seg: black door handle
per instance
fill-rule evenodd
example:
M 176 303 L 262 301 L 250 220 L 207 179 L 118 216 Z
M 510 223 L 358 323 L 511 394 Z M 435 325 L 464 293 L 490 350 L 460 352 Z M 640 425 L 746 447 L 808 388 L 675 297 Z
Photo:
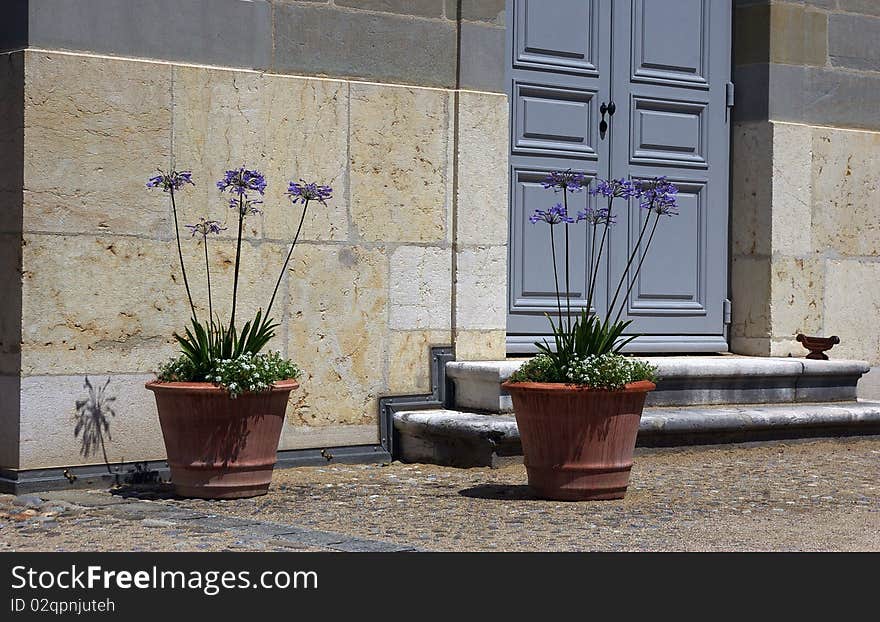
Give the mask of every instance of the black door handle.
M 616 112 L 616 104 L 612 101 L 607 104 L 603 102 L 600 107 L 601 120 L 599 126 L 600 135 L 603 139 L 608 129 L 608 123 L 605 119 L 606 114 L 611 118 Z

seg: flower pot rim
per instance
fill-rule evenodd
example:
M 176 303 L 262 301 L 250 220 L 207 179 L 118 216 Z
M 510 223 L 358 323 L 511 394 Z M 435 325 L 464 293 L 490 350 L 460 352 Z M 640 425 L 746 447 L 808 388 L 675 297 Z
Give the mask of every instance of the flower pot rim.
M 166 391 L 178 393 L 214 394 L 227 393 L 227 390 L 213 383 L 205 382 L 164 382 L 157 380 L 153 380 L 145 383 L 145 388 L 153 392 L 162 391 Z M 285 380 L 276 381 L 268 392 L 270 393 L 281 392 L 289 392 L 296 389 L 300 386 L 296 379 L 287 379 Z M 245 393 L 244 395 L 249 395 L 252 393 Z
M 647 380 L 643 380 L 627 384 L 623 388 L 611 390 L 607 389 L 599 389 L 566 383 L 513 382 L 509 381 L 505 381 L 501 386 L 508 391 L 511 389 L 528 391 L 553 392 L 566 392 L 605 393 L 610 394 L 631 393 L 648 392 L 653 391 L 656 387 L 655 383 Z

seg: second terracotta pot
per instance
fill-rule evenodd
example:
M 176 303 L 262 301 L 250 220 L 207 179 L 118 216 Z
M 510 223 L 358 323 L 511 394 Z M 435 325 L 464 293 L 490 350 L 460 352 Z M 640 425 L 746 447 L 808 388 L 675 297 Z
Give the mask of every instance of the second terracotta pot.
M 149 382 L 145 388 L 154 391 L 174 489 L 180 496 L 219 499 L 250 497 L 266 494 L 270 485 L 289 394 L 300 385 L 294 380 L 276 382 L 269 391 L 243 394 L 232 400 L 227 391 L 209 383 Z
M 538 496 L 545 499 L 577 501 L 623 498 L 628 486 L 638 428 L 647 393 L 656 387 L 652 382 L 642 381 L 627 385 L 619 391 L 597 390 L 570 385 L 550 383 L 504 383 L 504 387 L 511 395 L 522 444 L 529 485 Z

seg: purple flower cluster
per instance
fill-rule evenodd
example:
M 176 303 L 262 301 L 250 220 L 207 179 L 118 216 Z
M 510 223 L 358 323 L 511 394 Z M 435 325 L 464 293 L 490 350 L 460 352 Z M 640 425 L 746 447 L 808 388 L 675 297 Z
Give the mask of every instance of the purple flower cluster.
M 195 185 L 193 180 L 191 171 L 173 171 L 166 173 L 160 169 L 159 174 L 150 178 L 145 186 L 148 188 L 160 188 L 165 192 L 172 190 L 178 190 L 186 184 Z
M 529 217 L 530 223 L 545 222 L 551 225 L 555 225 L 561 223 L 571 224 L 576 221 L 567 215 L 567 210 L 561 204 L 556 204 L 547 211 L 536 209 L 533 215 Z
M 267 184 L 264 175 L 257 171 L 248 169 L 242 166 L 238 169 L 226 171 L 224 178 L 217 182 L 218 189 L 222 192 L 229 191 L 234 194 L 246 196 L 247 192 L 254 191 L 263 196 Z
M 220 232 L 226 230 L 226 227 L 221 227 L 219 222 L 214 220 L 207 220 L 201 217 L 199 223 L 192 225 L 183 225 L 190 230 L 193 237 L 198 233 L 205 237 L 206 237 L 210 234 L 220 234 Z
M 291 198 L 291 202 L 295 204 L 299 202 L 306 204 L 311 201 L 317 201 L 326 207 L 326 201 L 332 198 L 333 189 L 329 186 L 315 183 L 308 183 L 301 179 L 301 183 L 289 182 L 288 194 Z
M 659 215 L 667 215 L 672 216 L 678 214 L 677 197 L 678 189 L 676 185 L 668 181 L 666 177 L 662 176 L 648 180 L 644 180 L 637 182 L 639 192 L 638 193 L 640 207 L 656 213 Z
M 586 176 L 582 173 L 573 171 L 569 169 L 565 171 L 553 171 L 543 180 L 542 184 L 545 189 L 552 189 L 556 192 L 562 191 L 579 192 L 587 185 Z
M 622 177 L 622 179 L 597 180 L 596 186 L 590 189 L 589 193 L 594 196 L 601 196 L 612 199 L 617 198 L 622 198 L 627 199 L 634 196 L 638 196 L 639 191 L 635 183 Z

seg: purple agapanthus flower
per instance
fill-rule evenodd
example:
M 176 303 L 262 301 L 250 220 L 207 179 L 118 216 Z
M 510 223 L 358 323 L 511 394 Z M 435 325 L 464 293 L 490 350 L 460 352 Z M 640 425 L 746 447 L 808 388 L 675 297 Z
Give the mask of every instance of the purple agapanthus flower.
M 221 227 L 219 222 L 214 220 L 207 220 L 201 217 L 199 223 L 192 225 L 183 225 L 191 231 L 193 237 L 198 233 L 205 237 L 206 237 L 210 234 L 220 234 L 220 232 L 226 230 L 226 227 Z
M 240 196 L 246 196 L 248 192 L 253 191 L 263 195 L 267 184 L 264 175 L 258 171 L 248 169 L 243 166 L 238 169 L 231 170 L 227 170 L 223 178 L 217 182 L 218 189 L 222 192 L 229 191 Z
M 604 224 L 610 226 L 615 224 L 615 217 L 607 207 L 603 207 L 596 209 L 589 207 L 584 211 L 577 212 L 577 222 L 584 220 L 594 225 Z
M 553 189 L 554 192 L 563 191 L 580 192 L 587 184 L 585 174 L 569 169 L 565 171 L 553 171 L 543 180 L 542 184 L 545 189 Z
M 648 180 L 642 180 L 637 182 L 639 201 L 640 207 L 656 213 L 659 215 L 667 215 L 672 216 L 678 214 L 677 198 L 678 188 L 675 184 L 669 182 L 665 176 L 661 176 Z
M 165 193 L 172 189 L 178 190 L 186 184 L 195 185 L 193 180 L 191 171 L 173 171 L 166 173 L 160 169 L 159 174 L 150 178 L 145 186 L 148 188 L 161 188 Z
M 561 204 L 557 204 L 546 211 L 537 209 L 529 219 L 532 224 L 539 222 L 545 222 L 551 225 L 561 224 L 559 223 L 571 224 L 576 221 L 567 215 L 567 211 Z
M 248 199 L 246 195 L 243 195 L 245 199 L 241 201 L 237 198 L 233 197 L 229 199 L 229 208 L 237 210 L 241 208 L 242 215 L 253 214 L 261 214 L 262 210 L 255 206 L 263 204 L 263 200 L 254 200 Z
M 294 204 L 301 202 L 305 204 L 310 201 L 316 201 L 326 206 L 326 201 L 332 198 L 333 188 L 327 185 L 320 185 L 316 183 L 308 183 L 301 179 L 301 183 L 289 182 L 288 194 Z
M 594 196 L 601 196 L 612 199 L 617 198 L 622 198 L 627 199 L 634 196 L 638 196 L 639 190 L 635 184 L 630 180 L 623 178 L 619 179 L 597 180 L 595 187 L 591 188 L 589 192 Z

